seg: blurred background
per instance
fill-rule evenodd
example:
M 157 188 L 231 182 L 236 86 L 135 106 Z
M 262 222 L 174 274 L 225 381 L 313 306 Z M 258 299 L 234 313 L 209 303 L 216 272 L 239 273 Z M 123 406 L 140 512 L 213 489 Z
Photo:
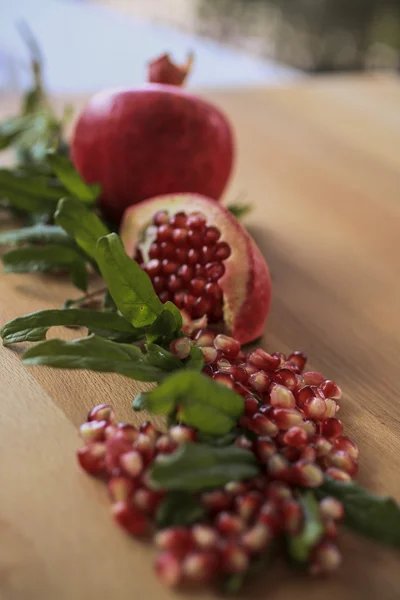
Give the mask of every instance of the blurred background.
M 400 70 L 400 0 L 11 0 L 0 0 L 0 92 L 19 90 L 27 81 L 27 51 L 15 25 L 22 19 L 29 23 L 42 48 L 46 63 L 47 84 L 55 92 L 91 92 L 106 86 L 137 84 L 144 79 L 144 61 L 160 52 L 171 50 L 176 59 L 182 60 L 189 48 L 197 54 L 197 63 L 191 85 L 217 87 L 233 85 L 276 84 L 313 74 L 383 69 Z

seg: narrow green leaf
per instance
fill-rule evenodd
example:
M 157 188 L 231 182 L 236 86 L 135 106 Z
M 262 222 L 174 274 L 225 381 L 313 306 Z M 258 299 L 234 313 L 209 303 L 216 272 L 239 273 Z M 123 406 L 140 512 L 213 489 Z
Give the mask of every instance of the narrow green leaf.
M 31 121 L 31 118 L 26 116 L 17 116 L 6 120 L 0 123 L 0 151 L 8 147 L 13 144 L 14 140 L 28 127 Z
M 58 204 L 54 217 L 57 224 L 64 229 L 91 258 L 96 258 L 97 243 L 100 238 L 107 235 L 109 232 L 107 228 L 98 216 L 79 201 L 69 198 L 63 198 Z
M 100 185 L 89 185 L 85 183 L 72 163 L 68 158 L 57 153 L 48 153 L 47 159 L 53 171 L 65 187 L 73 196 L 86 203 L 93 203 L 99 195 L 101 191 Z
M 308 561 L 310 553 L 315 545 L 320 540 L 324 533 L 324 527 L 320 517 L 318 502 L 312 490 L 300 495 L 299 500 L 303 510 L 304 522 L 302 530 L 296 535 L 288 537 L 288 550 L 292 558 L 297 562 L 304 563 Z
M 239 219 L 243 217 L 253 210 L 253 206 L 249 203 L 247 204 L 233 203 L 229 205 L 228 204 L 227 209 L 238 219 Z
M 389 497 L 379 497 L 369 492 L 356 482 L 341 482 L 325 476 L 324 484 L 318 489 L 318 493 L 335 497 L 344 504 L 345 512 L 345 525 L 372 540 L 400 549 L 400 505 L 393 499 Z
M 29 243 L 48 244 L 46 243 L 63 245 L 71 247 L 76 247 L 74 240 L 60 227 L 51 225 L 39 224 L 29 227 L 24 227 L 14 230 L 7 231 L 0 234 L 0 245 L 21 245 Z
M 93 335 L 70 342 L 54 339 L 40 343 L 26 351 L 23 357 L 23 362 L 28 365 L 43 365 L 56 368 L 75 369 L 84 369 L 97 371 L 118 373 L 127 377 L 141 381 L 158 381 L 165 376 L 165 372 L 147 363 L 143 354 L 139 348 L 133 345 L 116 343 Z
M 165 496 L 162 502 L 159 506 L 156 515 L 156 523 L 159 528 L 165 528 L 173 526 L 188 526 L 205 518 L 205 509 L 194 495 L 187 492 L 179 491 L 169 491 Z
M 192 443 L 186 443 L 170 455 L 159 455 L 153 463 L 149 470 L 149 479 L 152 487 L 173 490 L 180 490 L 193 492 L 221 486 L 231 481 L 239 481 L 256 476 L 259 471 L 254 454 L 249 451 L 233 446 L 218 448 L 207 445 Z
M 164 310 L 156 319 L 148 329 L 146 334 L 146 338 L 149 342 L 153 342 L 161 338 L 173 339 L 177 326 L 176 320 L 174 314 L 168 310 Z
M 243 398 L 230 389 L 214 381 L 202 374 L 189 370 L 181 370 L 167 377 L 160 385 L 145 396 L 145 409 L 154 414 L 164 414 L 178 408 L 178 418 L 189 425 L 193 426 L 206 433 L 218 435 L 224 435 L 232 429 L 243 412 L 244 406 Z
M 5 253 L 2 257 L 5 272 L 10 273 L 18 273 L 41 272 L 54 271 L 55 269 L 68 270 L 72 281 L 77 288 L 85 291 L 87 288 L 87 271 L 86 266 L 79 252 L 73 248 L 54 244 L 50 244 L 45 246 L 18 248 Z
M 108 290 L 104 293 L 102 303 L 103 310 L 112 312 L 116 312 L 119 310 L 118 309 L 112 297 L 109 292 L 109 290 Z
M 30 174 L 23 170 L 13 170 L 2 168 L 0 171 L 0 196 L 8 197 L 9 192 L 24 194 L 32 198 L 36 198 L 43 201 L 48 200 L 55 204 L 62 196 L 66 195 L 66 190 L 55 181 L 46 176 L 33 174 Z
M 181 360 L 175 356 L 175 355 L 156 344 L 152 343 L 148 343 L 145 345 L 146 349 L 146 358 L 148 363 L 158 367 L 166 371 L 173 371 L 178 370 L 183 368 L 183 364 Z
M 151 325 L 164 308 L 155 292 L 149 277 L 139 266 L 136 262 L 127 256 L 120 238 L 117 234 L 113 233 L 99 239 L 97 246 L 96 259 L 103 277 L 118 308 L 128 321 L 136 327 Z
M 176 325 L 176 332 L 178 333 L 181 331 L 183 322 L 182 319 L 182 315 L 179 309 L 172 302 L 168 301 L 164 304 L 164 311 L 168 311 L 172 313 L 175 319 Z
M 109 313 L 86 309 L 69 309 L 65 310 L 49 309 L 35 312 L 12 320 L 5 324 L 0 330 L 0 334 L 3 340 L 4 345 L 21 342 L 32 341 L 37 341 L 40 339 L 45 339 L 48 329 L 54 326 L 75 326 L 101 329 L 106 330 L 110 333 L 115 332 L 131 334 L 135 332 L 134 328 L 127 322 L 125 318 L 115 313 Z M 43 335 L 39 339 L 37 330 L 42 331 Z
M 185 362 L 185 369 L 194 371 L 201 372 L 204 366 L 204 360 L 203 355 L 199 347 L 193 345 L 190 352 L 190 356 L 188 358 Z

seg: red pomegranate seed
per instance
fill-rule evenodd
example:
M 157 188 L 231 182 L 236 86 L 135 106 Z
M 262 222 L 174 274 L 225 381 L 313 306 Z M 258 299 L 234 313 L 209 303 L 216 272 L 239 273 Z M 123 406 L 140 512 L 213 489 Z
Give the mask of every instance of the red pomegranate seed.
M 351 439 L 346 436 L 340 436 L 334 440 L 334 446 L 335 450 L 342 450 L 346 452 L 355 460 L 357 460 L 359 456 L 359 450 L 357 445 Z
M 148 421 L 145 421 L 140 425 L 139 432 L 146 435 L 156 442 L 156 441 L 161 434 L 157 430 L 152 423 Z
M 234 443 L 237 447 L 248 450 L 252 449 L 253 444 L 252 443 L 245 435 L 240 435 L 235 439 Z
M 176 254 L 176 250 L 175 245 L 171 242 L 162 242 L 160 245 L 160 259 L 168 260 L 174 259 Z
M 277 533 L 281 530 L 282 526 L 282 519 L 280 511 L 278 509 L 278 504 L 273 501 L 269 500 L 262 505 L 262 506 L 258 516 L 258 521 L 263 524 L 270 528 L 273 533 Z
M 315 448 L 318 457 L 322 457 L 327 455 L 328 454 L 329 454 L 333 447 L 333 445 L 330 441 L 323 437 L 319 436 L 318 436 L 313 439 L 313 444 Z
M 249 386 L 253 389 L 258 393 L 261 394 L 268 391 L 271 381 L 270 377 L 263 371 L 260 370 L 253 374 L 249 378 Z
M 213 343 L 216 336 L 216 334 L 213 330 L 207 329 L 202 329 L 197 332 L 197 333 L 194 339 L 194 341 L 195 345 L 200 347 L 205 346 L 213 346 Z
M 193 278 L 189 285 L 190 292 L 197 297 L 202 295 L 203 292 L 206 284 L 206 280 L 201 278 Z
M 218 242 L 213 248 L 213 255 L 215 260 L 222 261 L 227 259 L 231 254 L 231 250 L 229 246 L 226 242 Z
M 204 266 L 200 264 L 196 264 L 195 266 L 194 264 L 194 275 L 197 277 L 199 277 L 207 279 L 207 274 L 205 266 Z
M 330 398 L 325 399 L 326 411 L 324 416 L 324 420 L 334 417 L 339 409 L 339 407 L 336 402 L 336 401 Z
M 296 374 L 289 369 L 283 368 L 279 368 L 273 375 L 273 379 L 275 383 L 280 384 L 286 387 L 290 390 L 294 390 L 297 386 L 297 381 Z
M 154 516 L 164 496 L 164 492 L 158 492 L 144 488 L 140 488 L 134 492 L 133 497 L 133 501 L 134 505 L 141 509 L 144 513 L 150 516 Z
M 257 554 L 263 552 L 272 540 L 272 533 L 269 527 L 262 523 L 258 523 L 253 525 L 250 529 L 240 536 L 241 543 L 245 549 L 251 554 Z
M 111 406 L 106 404 L 101 404 L 94 407 L 89 413 L 87 419 L 89 421 L 106 421 L 108 425 L 116 422 L 115 414 Z
M 306 385 L 315 386 L 319 386 L 325 381 L 325 377 L 320 373 L 315 371 L 309 371 L 302 374 L 304 381 Z
M 158 227 L 157 234 L 157 241 L 161 243 L 162 242 L 167 242 L 171 240 L 172 239 L 173 229 L 167 224 L 163 224 Z
M 270 402 L 273 407 L 280 408 L 292 408 L 296 406 L 296 401 L 294 396 L 292 392 L 284 386 L 277 384 L 273 384 L 270 393 Z
M 302 486 L 311 488 L 318 487 L 323 483 L 323 473 L 319 466 L 304 460 L 300 460 L 293 465 L 292 476 L 297 483 Z
M 228 360 L 231 360 L 236 358 L 240 350 L 240 343 L 236 340 L 228 336 L 222 334 L 218 334 L 215 338 L 213 343 L 216 349 L 222 351 Z
M 304 420 L 301 426 L 304 430 L 309 438 L 316 434 L 317 428 L 316 424 L 311 420 Z
M 276 369 L 280 363 L 279 358 L 272 356 L 260 348 L 251 353 L 248 358 L 248 362 L 258 368 L 258 369 L 267 371 Z
M 158 549 L 173 552 L 176 556 L 183 557 L 189 552 L 194 549 L 194 540 L 191 531 L 185 527 L 176 526 L 164 529 L 156 533 L 153 541 Z
M 165 211 L 160 211 L 156 212 L 153 218 L 153 224 L 157 226 L 158 226 L 169 223 L 169 217 L 167 212 Z
M 194 270 L 192 266 L 190 265 L 184 264 L 183 263 L 178 270 L 178 276 L 186 283 L 190 282 L 194 276 Z
M 219 569 L 219 563 L 218 554 L 213 551 L 197 551 L 186 556 L 183 562 L 183 572 L 186 581 L 190 583 L 202 584 L 211 582 L 217 574 Z
M 247 417 L 251 417 L 258 412 L 259 404 L 257 400 L 254 396 L 246 396 L 244 400 L 244 413 Z
M 335 418 L 329 418 L 321 424 L 321 435 L 322 435 L 329 439 L 333 439 L 340 436 L 343 431 L 343 424 L 339 419 Z
M 217 281 L 223 276 L 225 272 L 225 268 L 223 264 L 222 263 L 214 262 L 210 262 L 205 265 L 207 277 L 210 281 Z
M 271 419 L 275 422 L 279 429 L 284 430 L 290 429 L 292 427 L 300 425 L 303 421 L 302 417 L 298 410 L 294 408 L 273 408 L 270 413 Z
M 205 228 L 204 237 L 204 243 L 207 245 L 213 245 L 217 242 L 220 237 L 221 233 L 220 232 L 216 227 L 212 226 Z
M 179 262 L 182 266 L 182 264 L 186 264 L 188 259 L 188 248 L 184 247 L 177 247 L 175 250 L 175 255 L 174 257 L 178 263 Z
M 161 264 L 162 266 L 162 271 L 164 275 L 171 275 L 176 273 L 179 269 L 179 264 L 170 260 L 170 259 L 166 258 L 164 259 L 163 259 Z
M 310 572 L 313 574 L 324 574 L 334 572 L 340 565 L 342 560 L 340 552 L 337 546 L 331 542 L 323 540 L 313 553 L 312 561 L 310 565 Z
M 118 431 L 118 426 L 115 424 L 110 424 L 106 427 L 105 432 L 105 439 L 107 440 L 114 436 Z
M 111 477 L 108 483 L 108 491 L 112 502 L 124 502 L 130 500 L 132 497 L 136 487 L 135 484 L 131 478 L 122 475 L 120 476 Z
M 328 467 L 335 467 L 344 471 L 350 475 L 355 475 L 358 469 L 357 462 L 346 452 L 342 450 L 332 450 L 325 458 L 325 462 Z
M 309 418 L 315 420 L 324 420 L 326 412 L 326 401 L 319 397 L 311 397 L 306 400 L 303 405 L 303 410 L 305 415 Z
M 302 449 L 301 450 L 299 458 L 300 459 L 307 462 L 313 462 L 317 459 L 317 454 L 316 449 L 309 445 L 307 446 L 306 446 Z
M 213 379 L 219 383 L 228 387 L 233 390 L 234 385 L 234 381 L 231 375 L 221 372 L 217 371 L 213 376 Z
M 186 359 L 190 355 L 192 344 L 192 340 L 187 337 L 183 337 L 172 340 L 170 344 L 170 349 L 173 354 L 182 360 Z
M 193 265 L 199 262 L 201 256 L 200 251 L 193 248 L 191 248 L 188 253 L 188 257 L 187 259 L 189 264 Z
M 325 519 L 324 522 L 324 537 L 328 538 L 332 540 L 336 539 L 338 535 L 338 527 L 336 523 L 333 520 L 329 519 Z
M 108 425 L 107 421 L 91 421 L 83 423 L 80 427 L 80 434 L 83 440 L 86 442 L 103 441 L 105 438 L 105 431 Z
M 194 302 L 192 311 L 193 317 L 198 318 L 206 314 L 210 311 L 212 305 L 211 300 L 205 296 L 201 296 L 196 298 L 195 302 Z
M 153 285 L 155 290 L 157 294 L 160 294 L 165 288 L 166 284 L 166 280 L 165 278 L 160 276 L 156 276 L 152 281 L 153 281 Z
M 290 462 L 294 462 L 300 459 L 301 457 L 301 451 L 300 449 L 293 446 L 284 446 L 280 451 L 283 456 Z
M 193 229 L 201 230 L 205 227 L 206 223 L 206 218 L 200 213 L 191 213 L 188 217 L 186 223 L 187 227 Z
M 193 526 L 191 530 L 193 540 L 196 546 L 201 549 L 208 549 L 215 548 L 219 540 L 219 536 L 215 528 L 205 524 L 201 523 Z
M 151 259 L 146 265 L 146 271 L 148 274 L 152 279 L 156 276 L 162 274 L 162 266 L 160 260 L 156 259 Z
M 161 250 L 160 246 L 156 243 L 152 243 L 149 249 L 149 257 L 150 259 L 159 258 L 161 257 Z
M 243 362 L 238 365 L 239 366 L 245 370 L 248 375 L 249 376 L 253 374 L 258 372 L 259 370 L 256 366 L 252 365 L 253 364 Z
M 283 530 L 287 533 L 293 535 L 298 533 L 301 529 L 303 522 L 303 512 L 301 506 L 298 501 L 292 500 L 284 500 L 281 505 L 282 517 L 282 522 Z
M 98 474 L 104 471 L 105 464 L 106 448 L 105 444 L 100 442 L 94 442 L 88 446 L 84 446 L 77 450 L 77 456 L 80 466 L 87 472 L 91 474 Z
M 217 350 L 213 347 L 201 347 L 201 352 L 202 352 L 205 363 L 207 365 L 214 363 L 217 357 Z
M 171 297 L 168 291 L 164 290 L 166 291 L 162 291 L 159 295 L 159 298 L 162 303 L 165 303 L 169 301 Z
M 269 476 L 275 479 L 283 480 L 287 480 L 289 475 L 289 463 L 285 457 L 279 454 L 275 454 L 269 458 L 267 462 L 267 472 Z
M 184 299 L 184 307 L 188 312 L 192 311 L 194 304 L 196 301 L 196 297 L 191 294 L 185 294 Z
M 142 457 L 140 453 L 135 450 L 130 450 L 132 451 L 123 454 L 120 458 L 120 465 L 124 472 L 129 476 L 134 478 L 138 476 L 142 472 L 144 465 Z
M 208 263 L 212 262 L 214 254 L 213 252 L 213 248 L 206 245 L 202 247 L 201 254 L 201 262 L 205 265 Z
M 306 401 L 315 397 L 316 395 L 314 391 L 312 386 L 305 386 L 296 391 L 295 390 L 295 395 L 297 403 L 300 408 L 304 408 L 303 407 Z M 321 394 L 320 397 L 322 397 Z
M 340 388 L 337 384 L 330 380 L 325 380 L 320 386 L 320 388 L 322 392 L 326 398 L 331 398 L 336 400 L 340 400 L 342 395 L 342 392 Z
M 173 441 L 175 441 L 179 446 L 187 442 L 194 442 L 196 439 L 196 430 L 190 427 L 182 425 L 176 425 L 169 428 L 168 432 Z
M 248 492 L 249 488 L 248 484 L 242 481 L 230 481 L 232 482 L 228 482 L 225 486 L 225 490 L 230 494 L 234 496 L 242 495 Z
M 303 353 L 299 351 L 295 351 L 288 356 L 288 361 L 295 363 L 298 367 L 300 371 L 301 372 L 302 372 L 307 362 L 307 356 Z
M 181 564 L 177 557 L 172 552 L 161 552 L 158 556 L 155 562 L 155 571 L 158 578 L 165 586 L 172 588 L 179 585 L 183 578 L 183 572 Z
M 351 481 L 351 476 L 346 472 L 338 468 L 334 467 L 329 467 L 326 471 L 326 475 L 327 475 L 332 478 L 340 481 L 344 481 L 346 482 Z
M 234 499 L 234 505 L 235 509 L 238 514 L 243 520 L 248 521 L 252 519 L 256 514 L 259 510 L 263 501 L 263 497 L 260 491 L 250 491 L 245 494 L 238 496 Z
M 277 424 L 272 421 L 262 413 L 258 412 L 249 420 L 248 427 L 249 429 L 258 435 L 274 437 L 278 434 L 279 430 Z
M 121 455 L 132 450 L 132 441 L 129 440 L 122 431 L 118 431 L 114 436 L 106 440 L 105 446 L 106 450 L 105 464 L 108 472 L 112 475 L 116 474 L 120 472 L 120 464 L 119 460 Z
M 176 450 L 178 446 L 174 440 L 168 435 L 164 434 L 159 437 L 156 443 L 156 453 L 166 454 L 170 454 Z
M 282 500 L 288 500 L 293 498 L 292 491 L 288 484 L 278 481 L 273 482 L 269 483 L 265 495 L 267 499 L 274 502 L 278 505 L 280 505 Z
M 273 440 L 269 437 L 265 436 L 262 436 L 257 438 L 255 442 L 255 453 L 259 462 L 262 464 L 267 464 L 269 458 L 274 455 L 277 451 L 277 447 Z
M 223 545 L 220 552 L 220 562 L 222 571 L 229 574 L 240 573 L 247 571 L 249 564 L 249 559 L 248 554 L 241 545 L 233 541 L 231 541 L 224 544 Z
M 335 498 L 331 497 L 325 497 L 320 501 L 319 505 L 321 516 L 325 519 L 331 519 L 334 521 L 339 521 L 343 519 L 344 515 L 344 506 L 340 501 Z
M 182 292 L 178 291 L 182 289 L 183 283 L 182 279 L 175 275 L 171 275 L 168 279 L 167 284 L 168 291 L 175 294 L 174 297 L 174 301 L 177 295 L 179 303 L 183 306 L 184 300 L 184 296 Z
M 187 221 L 188 217 L 186 216 L 185 212 L 181 211 L 173 215 L 170 219 L 170 225 L 174 228 L 185 228 L 187 225 Z
M 111 510 L 114 520 L 128 533 L 135 536 L 142 536 L 148 529 L 149 524 L 146 517 L 140 509 L 125 501 L 113 503 Z
M 215 491 L 207 492 L 203 493 L 201 497 L 201 501 L 204 506 L 213 513 L 217 513 L 228 510 L 231 506 L 232 500 L 230 496 L 226 491 L 220 490 L 213 490 Z
M 195 248 L 199 248 L 203 246 L 203 235 L 202 231 L 198 230 L 190 229 L 187 233 L 187 238 L 189 246 Z
M 218 301 L 222 299 L 222 291 L 218 284 L 214 282 L 208 282 L 205 287 L 205 291 L 207 295 L 211 297 L 216 301 Z
M 215 525 L 219 532 L 225 535 L 236 535 L 244 531 L 245 527 L 245 523 L 243 519 L 237 515 L 225 511 L 220 513 L 219 513 L 215 521 Z
M 140 434 L 140 433 L 137 428 L 130 424 L 123 423 L 119 423 L 118 426 L 118 433 L 117 438 L 122 440 L 123 439 L 130 441 L 128 442 L 133 442 L 137 440 Z
M 155 454 L 155 441 L 146 435 L 140 434 L 138 438 L 132 445 L 134 450 L 136 450 L 141 456 L 143 460 L 146 465 L 150 463 L 153 459 Z
M 307 443 L 307 438 L 308 440 L 307 433 L 300 427 L 293 427 L 286 431 L 284 438 L 284 443 L 290 446 L 298 447 L 302 446 Z
M 177 228 L 173 230 L 172 235 L 172 239 L 174 243 L 178 246 L 183 246 L 189 238 L 188 232 L 187 229 L 183 228 Z M 195 244 L 190 244 L 193 245 Z

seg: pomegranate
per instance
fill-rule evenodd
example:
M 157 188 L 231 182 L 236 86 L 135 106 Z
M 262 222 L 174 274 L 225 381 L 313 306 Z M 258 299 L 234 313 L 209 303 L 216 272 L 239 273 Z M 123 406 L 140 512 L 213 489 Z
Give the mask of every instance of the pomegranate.
M 271 300 L 271 283 L 267 265 L 259 250 L 244 228 L 224 207 L 207 198 L 196 195 L 178 194 L 157 197 L 132 206 L 125 213 L 120 232 L 128 255 L 136 259 L 147 272 L 152 280 L 155 290 L 163 302 L 170 300 L 179 308 L 185 310 L 192 318 L 197 319 L 206 315 L 209 323 L 224 323 L 226 332 L 235 336 L 233 352 L 239 353 L 240 343 L 247 343 L 262 335 Z M 218 352 L 222 351 L 224 341 L 221 337 Z
M 101 205 L 106 216 L 119 223 L 125 209 L 134 203 L 161 194 L 187 192 L 202 194 L 214 199 L 219 199 L 227 183 L 233 165 L 234 145 L 231 128 L 225 116 L 215 106 L 196 96 L 189 94 L 180 88 L 191 67 L 192 58 L 182 67 L 173 64 L 166 54 L 149 64 L 149 83 L 139 88 L 108 90 L 95 95 L 88 103 L 78 118 L 71 145 L 72 160 L 83 178 L 89 183 L 100 183 L 102 187 Z

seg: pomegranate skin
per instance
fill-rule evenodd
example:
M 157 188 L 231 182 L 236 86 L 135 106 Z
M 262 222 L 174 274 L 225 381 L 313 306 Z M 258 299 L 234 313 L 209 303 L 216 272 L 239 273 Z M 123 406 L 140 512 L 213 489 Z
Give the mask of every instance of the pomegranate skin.
M 106 216 L 118 223 L 126 208 L 139 201 L 163 194 L 185 192 L 201 194 L 218 201 L 226 185 L 233 165 L 234 151 L 233 135 L 227 119 L 215 106 L 172 85 L 152 83 L 137 89 L 109 90 L 95 95 L 84 108 L 77 122 L 71 144 L 72 161 L 87 183 L 100 183 L 103 189 L 100 203 Z

